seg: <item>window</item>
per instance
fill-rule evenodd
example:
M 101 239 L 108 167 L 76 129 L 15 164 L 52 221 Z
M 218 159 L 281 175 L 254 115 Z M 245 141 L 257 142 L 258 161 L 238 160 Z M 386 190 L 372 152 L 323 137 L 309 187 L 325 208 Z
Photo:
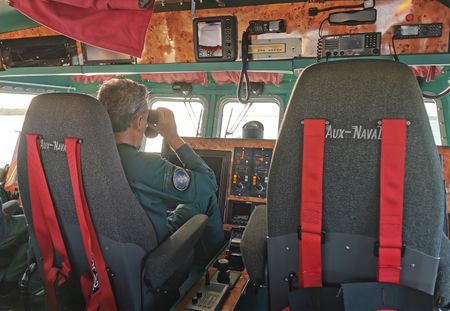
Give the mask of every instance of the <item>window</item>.
M 6 164 L 10 163 L 13 155 L 16 143 L 24 121 L 25 113 L 32 99 L 36 95 L 21 94 L 0 93 L 0 166 L 2 167 Z
M 159 107 L 167 108 L 173 111 L 178 133 L 180 136 L 191 137 L 201 136 L 204 130 L 205 112 L 205 105 L 206 101 L 202 97 L 183 99 L 185 98 L 163 97 L 152 97 L 150 103 L 152 109 L 161 108 Z M 146 138 L 145 151 L 150 152 L 160 152 L 161 150 L 163 138 L 160 135 L 153 139 Z
M 264 139 L 277 139 L 278 133 L 281 109 L 280 100 L 276 97 L 262 97 L 254 100 L 247 105 L 242 104 L 234 98 L 223 98 L 220 106 L 222 110 L 219 124 L 220 132 L 220 137 L 225 138 L 242 138 L 242 128 L 248 121 L 258 121 L 262 123 L 264 127 Z
M 436 145 L 442 145 L 443 143 L 441 135 L 441 125 L 439 120 L 443 117 L 439 115 L 439 111 L 437 102 L 435 100 L 431 99 L 424 99 L 424 103 L 429 119 L 430 124 Z M 445 131 L 444 127 L 442 130 Z

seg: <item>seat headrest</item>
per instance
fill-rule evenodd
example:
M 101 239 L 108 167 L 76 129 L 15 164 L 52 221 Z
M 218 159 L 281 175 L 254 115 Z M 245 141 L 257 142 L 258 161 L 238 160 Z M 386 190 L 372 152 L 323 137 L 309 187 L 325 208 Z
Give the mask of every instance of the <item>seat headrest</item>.
M 41 151 L 43 165 L 48 181 L 53 200 L 60 216 L 66 223 L 77 224 L 77 219 L 72 197 L 72 192 L 68 171 L 64 140 L 68 137 L 77 137 L 83 140 L 81 147 L 81 162 L 85 189 L 94 224 L 99 233 L 104 235 L 113 240 L 118 241 L 135 243 L 147 250 L 152 249 L 157 243 L 152 225 L 136 199 L 129 186 L 122 167 L 115 142 L 111 124 L 105 107 L 93 97 L 81 94 L 59 93 L 39 95 L 32 100 L 26 115 L 20 140 L 18 165 L 20 193 L 24 195 L 24 207 L 30 206 L 28 193 L 21 189 L 28 188 L 26 152 L 26 135 L 30 133 L 42 134 Z
M 381 129 L 378 122 L 383 119 L 403 118 L 411 122 L 407 130 L 407 147 L 404 201 L 405 205 L 404 220 L 404 235 L 409 246 L 437 255 L 439 244 L 429 245 L 430 236 L 438 236 L 442 230 L 442 224 L 434 221 L 443 217 L 443 203 L 440 164 L 420 89 L 415 77 L 406 65 L 396 62 L 381 60 L 343 60 L 313 65 L 304 70 L 297 82 L 290 99 L 273 156 L 268 189 L 268 221 L 269 236 L 276 236 L 296 232 L 299 221 L 301 162 L 303 139 L 302 120 L 309 118 L 327 119 L 330 123 L 326 128 L 324 172 L 324 229 L 336 232 L 344 232 L 378 237 L 379 203 L 379 166 Z M 426 220 L 433 219 L 433 225 L 424 223 L 418 224 L 418 219 Z

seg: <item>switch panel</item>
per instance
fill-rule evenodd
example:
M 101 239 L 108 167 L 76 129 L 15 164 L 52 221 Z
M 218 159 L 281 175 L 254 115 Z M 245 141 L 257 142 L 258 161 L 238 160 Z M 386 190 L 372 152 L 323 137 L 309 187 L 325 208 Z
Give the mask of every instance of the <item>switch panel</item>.
M 265 198 L 267 193 L 267 187 L 269 170 L 273 151 L 272 149 L 258 148 L 251 148 L 239 147 L 234 149 L 233 167 L 231 185 L 231 195 L 248 196 Z

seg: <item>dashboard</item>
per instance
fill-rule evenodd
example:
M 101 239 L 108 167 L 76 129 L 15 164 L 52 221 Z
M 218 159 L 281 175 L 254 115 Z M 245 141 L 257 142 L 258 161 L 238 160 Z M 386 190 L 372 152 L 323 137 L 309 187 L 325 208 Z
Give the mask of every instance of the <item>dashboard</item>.
M 190 145 L 208 165 L 215 173 L 218 185 L 217 196 L 225 229 L 230 230 L 237 227 L 241 227 L 246 225 L 255 206 L 266 203 L 268 176 L 275 140 L 224 139 L 214 138 L 183 137 L 184 141 Z M 179 161 L 176 156 L 165 143 L 161 152 L 161 156 L 178 165 L 180 165 Z

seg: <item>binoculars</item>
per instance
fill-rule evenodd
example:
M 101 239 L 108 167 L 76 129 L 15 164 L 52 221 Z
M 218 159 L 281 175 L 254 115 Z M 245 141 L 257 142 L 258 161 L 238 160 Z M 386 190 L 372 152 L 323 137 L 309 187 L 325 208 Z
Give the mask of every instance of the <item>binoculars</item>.
M 147 119 L 147 123 L 150 125 L 157 125 L 158 123 L 158 114 L 156 110 L 149 110 L 148 118 Z M 145 132 L 145 136 L 149 138 L 155 138 L 158 134 L 159 133 L 152 128 L 148 126 Z

